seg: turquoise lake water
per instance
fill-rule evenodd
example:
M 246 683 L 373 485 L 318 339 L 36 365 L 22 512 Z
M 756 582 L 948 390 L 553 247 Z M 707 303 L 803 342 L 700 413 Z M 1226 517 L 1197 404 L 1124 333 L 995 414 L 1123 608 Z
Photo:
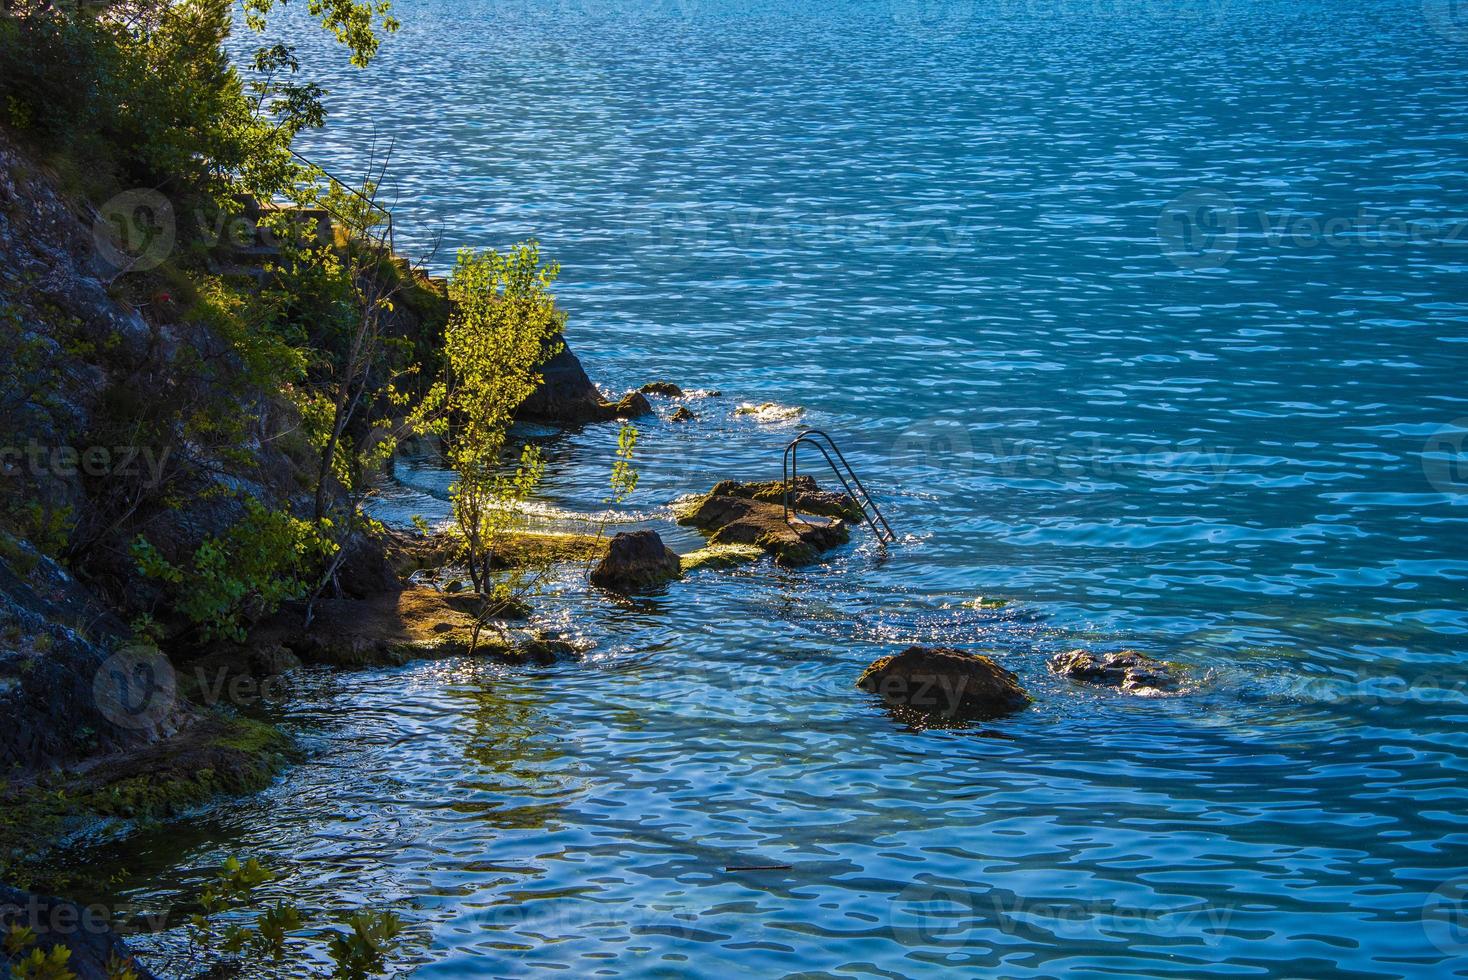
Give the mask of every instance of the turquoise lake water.
M 457 661 L 356 674 L 304 673 L 275 704 L 314 754 L 266 795 L 129 844 L 130 897 L 147 908 L 192 885 L 224 853 L 257 853 L 284 870 L 280 894 L 331 908 L 392 904 L 414 924 L 394 969 L 417 976 L 1427 976 L 1468 975 L 1468 666 L 1468 387 L 1468 9 L 1442 0 L 998 0 L 969 3 L 501 3 L 398 0 L 403 26 L 368 72 L 349 71 L 307 31 L 301 43 L 327 65 L 333 123 L 303 146 L 315 160 L 355 173 L 365 148 L 390 141 L 398 243 L 442 272 L 458 246 L 500 246 L 534 235 L 559 262 L 570 343 L 609 392 L 659 378 L 724 394 L 690 401 L 695 423 L 642 422 L 641 486 L 618 519 L 657 527 L 678 551 L 700 540 L 668 522 L 667 502 L 725 477 L 778 478 L 782 445 L 806 424 L 835 433 L 902 537 L 884 553 L 862 534 L 823 567 L 702 573 L 635 601 L 551 595 L 540 615 L 597 645 L 584 664 L 524 673 Z M 1017 717 L 963 730 L 913 732 L 852 685 L 863 665 L 912 641 L 985 650 L 1018 673 L 1039 701 Z M 1140 650 L 1193 665 L 1206 680 L 1188 697 L 1146 700 L 1079 688 L 1048 676 L 1046 656 L 1075 647 Z M 543 504 L 549 514 L 602 508 L 614 426 L 542 436 L 550 462 Z M 381 512 L 442 517 L 446 475 L 410 459 Z M 794 421 L 735 417 L 739 403 L 803 407 Z

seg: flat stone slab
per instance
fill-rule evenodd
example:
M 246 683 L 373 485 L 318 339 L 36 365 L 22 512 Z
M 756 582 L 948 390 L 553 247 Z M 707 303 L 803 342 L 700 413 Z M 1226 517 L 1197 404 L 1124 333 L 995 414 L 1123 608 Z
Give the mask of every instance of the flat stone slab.
M 544 663 L 576 654 L 571 645 L 529 636 L 508 642 L 494 628 L 480 628 L 477 635 L 474 596 L 449 595 L 430 588 L 410 587 L 398 593 L 388 593 L 366 599 L 337 599 L 320 601 L 310 628 L 303 627 L 299 610 L 284 610 L 250 635 L 251 646 L 284 646 L 304 661 L 346 666 L 395 665 L 420 660 L 475 654 L 515 663 L 527 662 Z
M 757 561 L 765 556 L 764 550 L 754 545 L 727 544 L 723 545 L 713 545 L 679 556 L 684 574 L 705 568 L 724 569 L 735 567 Z

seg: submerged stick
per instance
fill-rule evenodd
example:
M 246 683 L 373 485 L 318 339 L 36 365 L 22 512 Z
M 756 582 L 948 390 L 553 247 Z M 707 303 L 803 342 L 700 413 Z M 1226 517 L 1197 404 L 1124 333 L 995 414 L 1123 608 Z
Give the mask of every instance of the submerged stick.
M 766 865 L 764 866 L 735 866 L 725 867 L 725 872 L 754 871 L 781 870 L 791 870 L 793 866 L 789 865 Z

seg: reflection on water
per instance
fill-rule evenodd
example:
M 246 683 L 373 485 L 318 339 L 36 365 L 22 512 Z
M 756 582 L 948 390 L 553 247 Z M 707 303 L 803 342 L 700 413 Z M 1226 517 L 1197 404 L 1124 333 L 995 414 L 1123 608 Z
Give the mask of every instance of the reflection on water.
M 654 523 L 680 552 L 701 539 L 666 523 L 666 502 L 725 476 L 778 477 L 780 449 L 802 423 L 835 432 L 903 540 L 883 557 L 861 533 L 824 568 L 701 573 L 630 603 L 564 592 L 539 604 L 544 620 L 597 642 L 586 663 L 525 672 L 456 661 L 357 674 L 304 673 L 275 707 L 313 754 L 270 792 L 90 857 L 128 867 L 119 890 L 145 908 L 165 905 L 225 852 L 256 853 L 287 871 L 277 890 L 313 905 L 401 904 L 419 932 L 396 968 L 424 977 L 566 975 L 1435 976 L 1466 969 L 1461 929 L 1468 673 L 1463 447 L 1466 264 L 1450 233 L 1393 232 L 1388 218 L 1449 229 L 1468 214 L 1468 50 L 1420 0 L 974 4 L 556 3 L 400 1 L 404 29 L 372 69 L 328 78 L 336 121 L 307 151 L 338 170 L 376 127 L 392 127 L 400 242 L 501 245 L 534 233 L 561 263 L 573 345 L 609 390 L 662 378 L 726 393 L 695 402 L 696 422 L 642 422 L 641 485 L 624 518 Z M 853 684 L 867 662 L 915 641 L 979 648 L 1017 672 L 1038 703 L 1012 720 L 915 733 Z M 1131 647 L 1198 666 L 1209 682 L 1187 698 L 1143 700 L 1070 686 L 1045 673 L 1046 656 L 1079 646 Z M 602 509 L 615 428 L 593 425 L 549 440 L 545 518 Z M 386 515 L 443 516 L 447 475 L 409 459 L 379 504 Z M 740 402 L 804 407 L 799 423 L 734 415 Z

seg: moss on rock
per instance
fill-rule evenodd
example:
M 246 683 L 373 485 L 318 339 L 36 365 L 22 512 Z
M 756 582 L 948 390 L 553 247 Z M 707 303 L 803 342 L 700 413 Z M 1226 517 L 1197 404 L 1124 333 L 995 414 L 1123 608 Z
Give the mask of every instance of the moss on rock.
M 679 523 L 694 526 L 709 533 L 710 545 L 753 545 L 773 555 L 778 563 L 790 566 L 806 565 L 819 561 L 820 554 L 849 541 L 849 530 L 843 519 L 832 517 L 801 517 L 797 514 L 789 521 L 782 505 L 742 496 L 715 492 L 700 497 L 686 498 L 674 504 L 674 514 Z M 726 484 L 719 484 L 714 490 L 725 488 Z
M 727 569 L 757 561 L 765 555 L 764 549 L 753 545 L 731 544 L 712 545 L 680 556 L 683 574 L 702 569 Z
M 41 871 L 35 862 L 58 844 L 81 835 L 132 822 L 167 819 L 224 797 L 262 791 L 296 753 L 290 738 L 276 727 L 247 718 L 208 714 L 173 737 L 134 752 L 103 759 L 85 771 L 49 774 L 22 786 L 0 787 L 0 877 L 28 886 L 40 879 Z

